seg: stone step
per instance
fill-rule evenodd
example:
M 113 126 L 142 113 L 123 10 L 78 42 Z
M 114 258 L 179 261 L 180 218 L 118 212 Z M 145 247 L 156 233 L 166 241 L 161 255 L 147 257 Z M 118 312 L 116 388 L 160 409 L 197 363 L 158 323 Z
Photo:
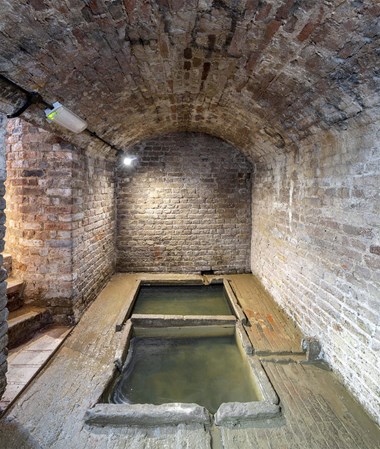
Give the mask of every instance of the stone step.
M 27 341 L 33 337 L 36 332 L 52 322 L 52 318 L 50 313 L 47 309 L 28 305 L 24 305 L 19 309 L 10 313 L 8 320 L 8 348 L 11 349 Z
M 12 270 L 12 257 L 11 255 L 7 253 L 3 253 L 3 267 L 7 270 L 8 276 L 11 276 Z
M 9 351 L 8 358 L 7 387 L 0 401 L 0 409 L 4 411 L 8 407 L 16 400 L 23 390 L 42 369 L 60 346 L 71 331 L 72 327 L 49 325 L 37 332 L 31 340 Z
M 23 292 L 25 283 L 21 280 L 14 277 L 9 277 L 7 280 L 7 293 L 8 301 L 7 306 L 9 311 L 12 312 L 22 307 L 23 303 Z

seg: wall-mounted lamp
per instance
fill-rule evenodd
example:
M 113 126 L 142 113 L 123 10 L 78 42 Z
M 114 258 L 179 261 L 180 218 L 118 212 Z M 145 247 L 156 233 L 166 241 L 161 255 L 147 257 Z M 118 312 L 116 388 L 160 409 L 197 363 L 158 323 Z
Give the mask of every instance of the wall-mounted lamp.
M 45 114 L 49 122 L 55 123 L 75 133 L 79 133 L 83 131 L 87 128 L 87 123 L 71 111 L 57 101 L 53 105 L 53 109 L 45 109 Z
M 127 166 L 132 166 L 133 162 L 138 159 L 136 158 L 138 157 L 129 156 L 125 156 L 123 159 L 123 164 Z

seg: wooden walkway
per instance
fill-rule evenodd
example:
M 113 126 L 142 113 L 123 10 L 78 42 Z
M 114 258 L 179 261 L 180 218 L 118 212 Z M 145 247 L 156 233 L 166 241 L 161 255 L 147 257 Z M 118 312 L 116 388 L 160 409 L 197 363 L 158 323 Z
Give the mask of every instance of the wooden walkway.
M 278 306 L 256 277 L 252 275 L 233 275 L 227 277 L 251 325 L 245 328 L 255 349 L 255 353 L 259 355 L 276 354 L 302 353 L 301 345 L 302 335 L 299 329 L 296 325 Z

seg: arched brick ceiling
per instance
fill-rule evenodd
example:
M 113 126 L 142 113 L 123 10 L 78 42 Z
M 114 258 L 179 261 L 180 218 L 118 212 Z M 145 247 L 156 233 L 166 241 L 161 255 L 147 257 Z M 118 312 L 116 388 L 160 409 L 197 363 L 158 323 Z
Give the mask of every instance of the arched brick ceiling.
M 2 0 L 0 7 L 0 72 L 28 90 L 37 90 L 48 102 L 59 100 L 87 120 L 91 129 L 117 146 L 124 147 L 146 137 L 167 131 L 181 130 L 202 131 L 225 139 L 243 150 L 254 159 L 270 151 L 281 152 L 317 128 L 340 126 L 349 118 L 378 107 L 380 96 L 379 65 L 380 3 L 367 0 L 334 1 L 308 0 L 145 0 Z

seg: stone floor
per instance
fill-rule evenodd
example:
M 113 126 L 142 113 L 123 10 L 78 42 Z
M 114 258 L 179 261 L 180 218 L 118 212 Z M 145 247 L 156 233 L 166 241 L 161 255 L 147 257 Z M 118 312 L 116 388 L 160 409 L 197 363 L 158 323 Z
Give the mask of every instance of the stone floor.
M 285 351 L 279 339 L 278 348 L 263 321 L 259 321 L 256 330 L 266 333 L 272 346 L 273 356 L 269 353 L 262 357 L 263 366 L 280 398 L 284 416 L 276 420 L 257 422 L 254 427 L 234 429 L 227 428 L 207 429 L 200 425 L 152 428 L 90 427 L 85 424 L 83 418 L 87 408 L 98 398 L 105 376 L 113 362 L 117 337 L 115 327 L 127 302 L 131 301 L 137 278 L 142 276 L 122 274 L 117 274 L 85 314 L 80 322 L 63 344 L 47 367 L 40 372 L 34 380 L 0 420 L 0 449 L 91 449 L 95 448 L 114 449 L 161 449 L 165 448 L 218 449 L 256 448 L 265 449 L 380 449 L 380 430 L 340 384 L 335 376 L 322 364 L 309 364 L 299 363 L 303 357 L 296 351 Z M 261 320 L 273 320 L 272 329 L 288 334 L 290 347 L 298 348 L 299 332 L 282 316 L 267 296 L 265 302 L 269 309 L 261 312 Z M 248 296 L 252 293 L 252 283 L 258 282 L 251 276 L 230 276 L 241 303 L 255 314 L 255 299 Z
M 8 358 L 7 389 L 0 401 L 0 412 L 3 412 L 17 397 L 26 387 L 32 381 L 34 377 L 48 361 L 66 337 L 72 328 L 65 326 L 50 326 L 40 331 L 29 341 L 9 351 Z

